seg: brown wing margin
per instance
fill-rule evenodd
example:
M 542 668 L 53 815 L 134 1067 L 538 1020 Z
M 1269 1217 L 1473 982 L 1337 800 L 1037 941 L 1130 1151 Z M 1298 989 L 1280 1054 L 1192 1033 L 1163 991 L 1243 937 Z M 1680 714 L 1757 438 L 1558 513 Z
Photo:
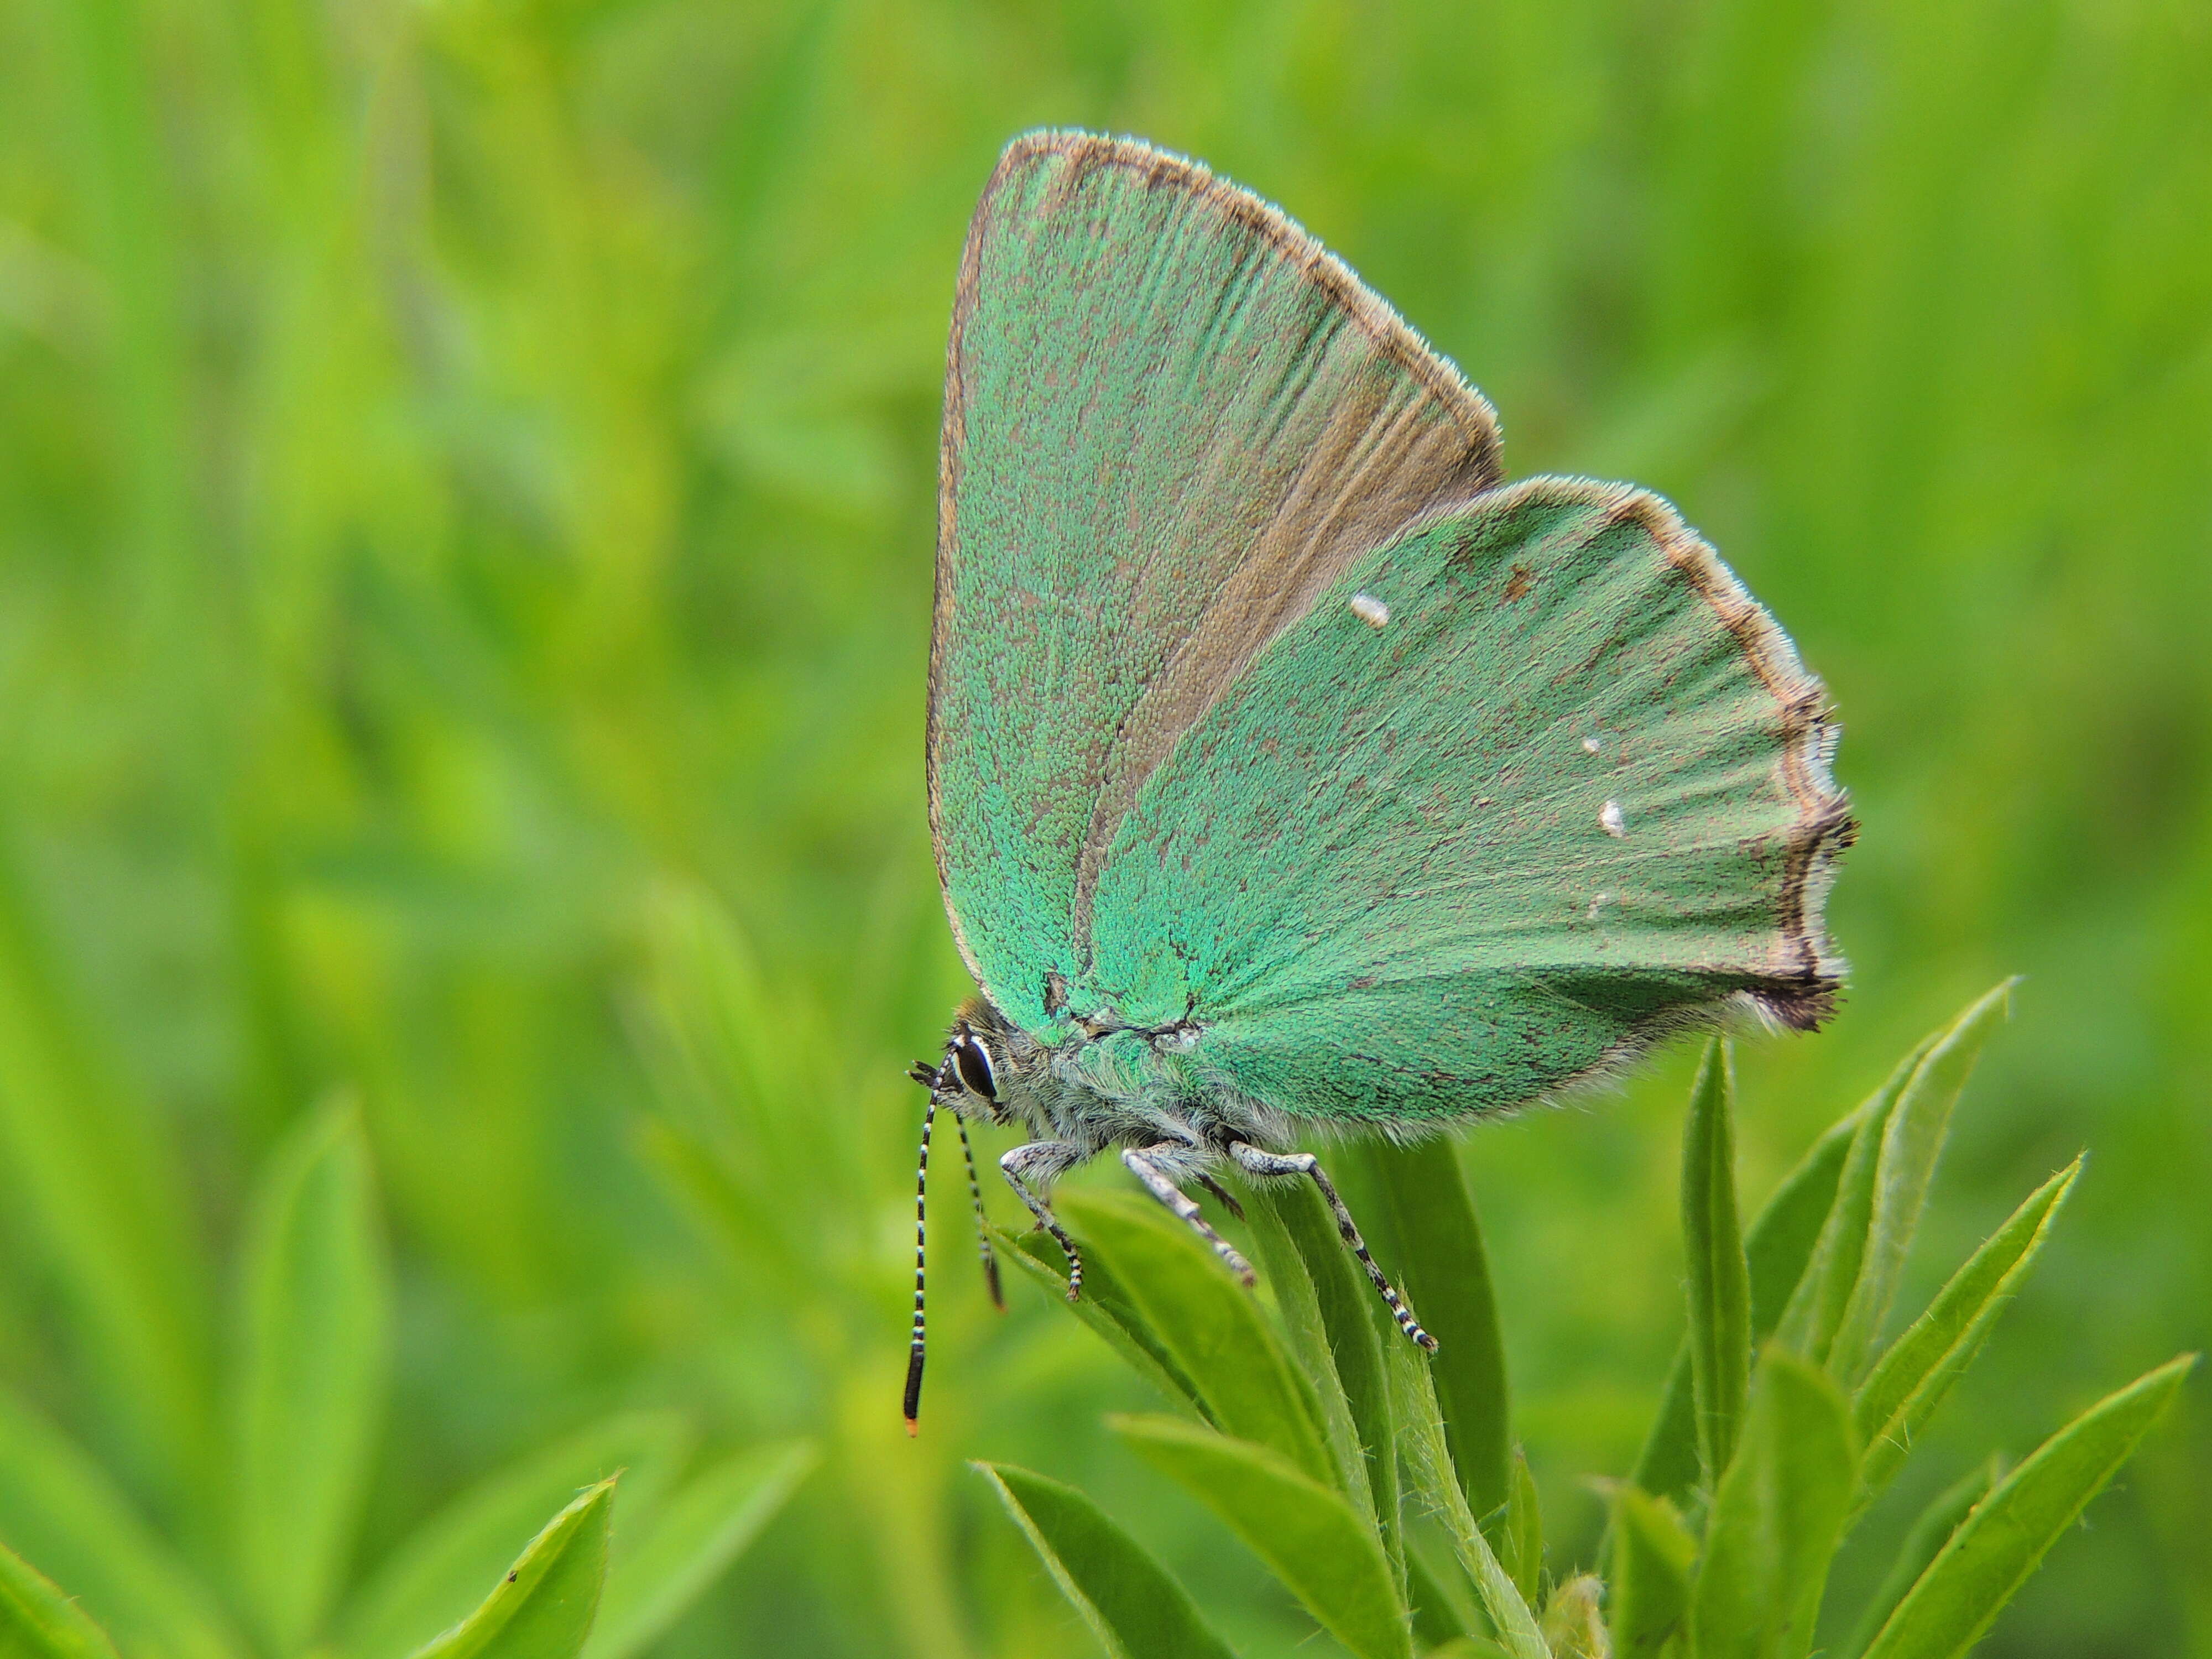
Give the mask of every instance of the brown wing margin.
M 1823 684 L 1806 668 L 1786 634 L 1705 542 L 1664 500 L 1644 489 L 1627 492 L 1613 511 L 1618 517 L 1637 520 L 1655 540 L 1668 564 L 1705 599 L 1776 704 L 1782 781 L 1797 810 L 1787 832 L 1783 879 L 1775 912 L 1778 939 L 1767 978 L 1747 993 L 1770 1017 L 1792 1030 L 1814 1030 L 1832 1014 L 1844 968 L 1826 933 L 1823 909 L 1836 861 L 1856 835 L 1846 794 L 1833 782 L 1829 766 L 1839 735 Z M 1590 483 L 1589 488 L 1610 493 L 1620 487 Z
M 977 298 L 981 251 L 1007 179 L 1047 156 L 1067 163 L 1055 201 L 1071 198 L 1086 177 L 1104 167 L 1127 170 L 1151 188 L 1171 190 L 1261 242 L 1357 329 L 1376 359 L 1397 369 L 1435 419 L 1373 418 L 1352 404 L 1288 489 L 1270 525 L 1237 561 L 1115 732 L 1095 782 L 1093 816 L 1082 849 L 1073 902 L 1074 937 L 1087 945 L 1091 895 L 1103 856 L 1139 787 L 1187 730 L 1263 648 L 1300 618 L 1345 566 L 1426 514 L 1469 501 L 1501 478 L 1498 422 L 1487 402 L 1354 273 L 1273 206 L 1194 162 L 1139 142 L 1076 131 L 1044 131 L 1019 137 L 1005 151 L 978 206 L 963 252 L 948 345 L 930 690 L 929 787 L 932 827 L 942 878 L 945 843 L 937 759 L 942 661 L 951 630 L 958 492 L 967 423 L 960 375 L 963 332 Z

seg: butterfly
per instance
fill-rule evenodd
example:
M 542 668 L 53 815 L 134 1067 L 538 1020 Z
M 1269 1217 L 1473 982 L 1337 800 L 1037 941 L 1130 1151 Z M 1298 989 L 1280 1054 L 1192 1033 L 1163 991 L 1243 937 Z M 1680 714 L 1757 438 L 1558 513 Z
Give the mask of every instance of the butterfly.
M 999 1160 L 1006 1181 L 1067 1256 L 1069 1297 L 1081 1294 L 1081 1255 L 1051 1210 L 1054 1179 L 1106 1149 L 1249 1284 L 1253 1270 L 1184 1191 L 1221 1171 L 1312 1181 L 1406 1335 L 1436 1346 L 1376 1265 L 1302 1131 L 1413 1138 L 1537 1100 L 1619 1066 L 1664 1036 L 1748 1005 L 1784 1027 L 1811 1029 L 1831 1012 L 1843 972 L 1821 919 L 1827 884 L 1853 823 L 1829 769 L 1836 737 L 1825 693 L 1780 629 L 1668 503 L 1636 487 L 1561 477 L 1505 483 L 1492 407 L 1350 270 L 1273 206 L 1191 161 L 1131 139 L 1043 130 L 1006 148 L 975 210 L 959 265 L 945 388 L 927 729 L 929 821 L 951 932 L 978 991 L 957 1013 L 941 1057 L 910 1072 L 928 1091 L 917 1186 L 915 1293 L 904 1416 L 915 1428 L 924 1357 L 922 1194 L 935 1112 L 1019 1128 L 1028 1137 Z

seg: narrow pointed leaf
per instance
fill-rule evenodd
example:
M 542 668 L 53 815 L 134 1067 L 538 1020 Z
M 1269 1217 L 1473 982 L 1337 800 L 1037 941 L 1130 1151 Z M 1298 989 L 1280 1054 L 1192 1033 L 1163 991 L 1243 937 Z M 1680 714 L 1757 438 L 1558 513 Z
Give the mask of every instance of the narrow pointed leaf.
M 1845 1655 L 1861 1655 L 1970 1511 L 2002 1477 L 2002 1458 L 1995 1455 L 1930 1501 L 1907 1533 L 1891 1570 L 1869 1601 L 1852 1638 L 1841 1650 Z
M 1510 1492 L 1503 1536 L 1507 1547 L 1501 1558 L 1522 1598 L 1534 1606 L 1541 1592 L 1543 1576 L 1544 1540 L 1538 1492 L 1523 1451 L 1516 1444 L 1511 1456 Z
M 1862 1266 L 1884 1128 L 1898 1102 L 1942 1034 L 1924 1038 L 1896 1067 L 1877 1091 L 1849 1120 L 1852 1132 L 1836 1177 L 1833 1200 L 1824 1212 L 1818 1237 L 1774 1330 L 1774 1338 L 1792 1352 L 1819 1363 L 1825 1360 Z
M 2016 1291 L 2040 1249 L 2081 1168 L 2079 1158 L 2037 1190 L 1950 1279 L 1921 1316 L 1887 1351 L 1856 1395 L 1853 1419 L 1866 1450 L 1861 1480 L 1869 1497 L 1882 1489 L 1908 1454 L 1919 1431 L 1979 1351 L 1999 1312 Z
M 1080 1492 L 1014 1466 L 979 1462 L 972 1466 L 987 1479 L 1060 1590 L 1112 1659 L 1231 1659 L 1231 1650 L 1209 1627 L 1186 1589 L 1139 1545 Z
M 2197 1357 L 2190 1354 L 2171 1361 L 2100 1401 L 2052 1437 L 1973 1508 L 1891 1615 L 1866 1651 L 1866 1659 L 1957 1659 L 1977 1642 L 2052 1546 L 2117 1473 L 2179 1389 Z
M 0 838 L 0 1164 L 15 1236 L 36 1251 L 85 1359 L 81 1382 L 133 1467 L 163 1498 L 179 1504 L 212 1473 L 209 1274 L 193 1224 L 185 1171 L 159 1118 L 118 1079 L 68 983 L 7 838 Z
M 0 1650 L 13 1659 L 116 1659 L 116 1649 L 105 1631 L 71 1598 L 10 1551 L 0 1546 Z
M 1854 1492 L 1856 1457 L 1846 1401 L 1828 1376 L 1779 1348 L 1769 1347 L 1754 1375 L 1743 1435 L 1715 1496 L 1691 1603 L 1687 1630 L 1698 1659 L 1799 1659 L 1809 1648 L 1829 1564 Z
M 1691 1370 L 1701 1465 L 1709 1488 L 1717 1484 L 1734 1450 L 1747 1393 L 1752 1352 L 1749 1276 L 1735 1203 L 1731 1063 L 1727 1045 L 1717 1038 L 1709 1045 L 1692 1094 L 1685 1128 L 1681 1183 L 1681 1212 L 1686 1248 Z
M 1059 1209 L 1090 1260 L 1094 1255 L 1108 1265 L 1118 1285 L 1194 1387 L 1209 1417 L 1224 1433 L 1276 1449 L 1316 1481 L 1334 1486 L 1339 1477 L 1326 1443 L 1312 1385 L 1284 1349 L 1253 1294 L 1240 1285 L 1187 1227 L 1146 1199 L 1069 1190 L 1060 1194 Z
M 749 1449 L 694 1477 L 671 1496 L 634 1534 L 617 1537 L 599 1617 L 585 1650 L 586 1659 L 629 1659 L 659 1638 L 730 1565 L 773 1517 L 817 1460 L 812 1445 L 786 1443 Z
M 1754 1346 L 1771 1337 L 1804 1273 L 1836 1194 L 1838 1182 L 1866 1105 L 1863 1104 L 1827 1129 L 1766 1201 L 1746 1234 L 1744 1244 L 1751 1298 L 1751 1332 Z M 1645 1492 L 1673 1498 L 1685 1497 L 1700 1480 L 1689 1347 L 1686 1338 L 1673 1363 L 1660 1412 L 1638 1458 L 1632 1478 Z
M 1315 1386 L 1332 1449 L 1342 1470 L 1341 1486 L 1357 1509 L 1373 1515 L 1395 1560 L 1392 1538 L 1396 1516 L 1396 1468 L 1378 1334 L 1364 1300 L 1374 1293 L 1352 1261 L 1323 1201 L 1309 1181 L 1248 1182 L 1246 1207 L 1259 1260 L 1291 1346 Z
M 1055 1305 L 1063 1307 L 1105 1340 L 1124 1361 L 1157 1389 L 1170 1404 L 1188 1408 L 1204 1420 L 1212 1421 L 1196 1387 L 1114 1277 L 1110 1262 L 1087 1259 L 1081 1298 L 1070 1304 L 1066 1297 L 1069 1282 L 1059 1244 L 1041 1231 L 1018 1235 L 993 1228 L 1003 1259 L 1043 1289 Z
M 1826 1358 L 1831 1372 L 1849 1382 L 1861 1376 L 1891 1309 L 1954 1109 L 1987 1039 L 2008 1014 L 2012 982 L 2008 980 L 1965 1011 L 1926 1054 L 1884 1125 L 1864 1247 L 1859 1270 Z
M 612 1417 L 511 1464 L 481 1481 L 422 1525 L 377 1571 L 339 1620 L 337 1647 L 352 1659 L 400 1659 L 465 1616 L 541 1526 L 544 1516 L 568 1504 L 581 1490 L 622 1472 L 619 1504 L 624 1526 L 648 1519 L 676 1467 L 688 1454 L 693 1435 L 684 1419 L 674 1413 L 626 1413 Z
M 1363 1149 L 1375 1219 L 1374 1251 L 1439 1346 L 1431 1364 L 1454 1466 L 1473 1511 L 1483 1518 L 1503 1511 L 1510 1491 L 1510 1406 L 1502 1338 L 1481 1230 L 1451 1139 L 1440 1137 L 1403 1148 L 1378 1144 Z
M 1275 1574 L 1321 1625 L 1360 1659 L 1411 1659 L 1411 1626 L 1393 1571 L 1371 1526 L 1355 1514 L 1340 1493 L 1318 1481 L 1276 1449 L 1230 1437 L 1176 1418 L 1109 1418 L 1109 1425 L 1150 1462 L 1212 1510 Z
M 275 1152 L 252 1206 L 243 1249 L 238 1394 L 234 1420 L 239 1576 L 265 1638 L 277 1652 L 295 1651 L 321 1626 L 350 1549 L 384 1395 L 389 1360 L 390 1286 L 366 1139 L 352 1104 L 337 1101 L 307 1120 Z
M 1450 1573 L 1450 1568 L 1426 1559 L 1417 1540 L 1401 1535 L 1404 1550 L 1405 1579 L 1416 1642 L 1430 1647 L 1453 1640 L 1483 1626 L 1462 1578 Z
M 615 1483 L 611 1479 L 589 1489 L 547 1523 L 470 1616 L 419 1650 L 416 1659 L 577 1659 L 590 1632 L 599 1604 L 606 1571 L 610 1522 Z
M 1413 1498 L 1425 1504 L 1440 1522 L 1502 1644 L 1513 1659 L 1552 1659 L 1536 1618 L 1477 1522 L 1451 1464 L 1449 1448 L 1428 1365 L 1409 1343 L 1385 1346 L 1395 1417 L 1400 1424 L 1400 1449 Z
M 1692 1568 L 1698 1547 L 1671 1504 L 1626 1483 L 1613 1490 L 1608 1620 L 1614 1650 L 1620 1659 L 1653 1659 L 1681 1628 L 1689 1607 Z
M 0 1394 L 0 1537 L 58 1583 L 130 1651 L 159 1652 L 168 1659 L 234 1659 L 244 1648 L 213 1594 L 148 1526 L 99 1466 L 51 1424 Z

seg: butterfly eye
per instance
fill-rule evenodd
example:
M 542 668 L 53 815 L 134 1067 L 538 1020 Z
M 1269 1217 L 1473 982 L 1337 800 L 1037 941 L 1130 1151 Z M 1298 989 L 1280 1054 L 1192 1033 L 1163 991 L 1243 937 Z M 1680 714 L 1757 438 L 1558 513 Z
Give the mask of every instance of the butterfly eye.
M 988 1053 L 981 1043 L 973 1037 L 963 1033 L 951 1045 L 951 1055 L 963 1082 L 970 1091 L 986 1099 L 995 1100 L 997 1094 L 994 1068 Z

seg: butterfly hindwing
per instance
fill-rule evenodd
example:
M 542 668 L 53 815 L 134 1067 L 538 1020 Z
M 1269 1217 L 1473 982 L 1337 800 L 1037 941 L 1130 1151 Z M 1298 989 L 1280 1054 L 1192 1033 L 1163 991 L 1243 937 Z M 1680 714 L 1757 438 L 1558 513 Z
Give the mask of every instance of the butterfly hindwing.
M 955 934 L 982 989 L 1014 1022 L 1040 1035 L 1057 1025 L 1055 987 L 1084 978 L 1097 882 L 1128 810 L 1189 726 L 1345 569 L 1421 514 L 1470 501 L 1498 479 L 1496 428 L 1486 404 L 1373 294 L 1276 210 L 1195 166 L 1133 142 L 1048 131 L 1018 139 L 1003 157 L 971 224 L 956 299 L 945 397 L 929 740 L 931 819 Z
M 1218 699 L 1146 782 L 1118 831 L 1097 886 L 1091 972 L 1082 987 L 1141 1024 L 1194 1013 L 1202 1030 L 1187 1063 L 1198 1080 L 1299 1115 L 1403 1124 L 1524 1103 L 1743 991 L 1793 1024 L 1823 1013 L 1838 975 L 1818 915 L 1828 864 L 1849 831 L 1842 799 L 1828 779 L 1823 695 L 1780 631 L 1664 502 L 1626 487 L 1535 478 L 1432 519 L 1353 565 Z

